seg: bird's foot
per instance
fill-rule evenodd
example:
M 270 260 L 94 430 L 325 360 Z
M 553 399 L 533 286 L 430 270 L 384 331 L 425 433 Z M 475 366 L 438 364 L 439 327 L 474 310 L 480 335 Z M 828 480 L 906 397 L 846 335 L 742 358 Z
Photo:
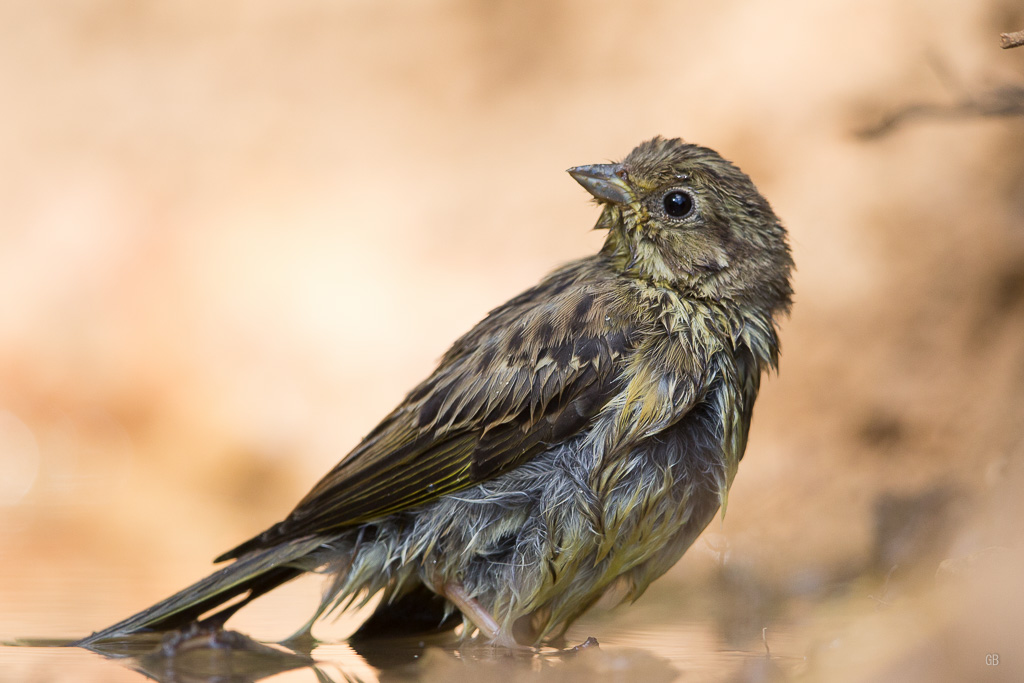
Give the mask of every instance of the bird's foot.
M 563 649 L 561 652 L 565 655 L 574 655 L 586 649 L 596 648 L 600 647 L 598 640 L 592 636 L 587 638 L 584 642 L 570 648 Z
M 553 656 L 573 656 L 585 649 L 600 647 L 597 638 L 589 637 L 582 643 L 571 648 L 557 649 L 553 652 L 541 648 L 520 644 L 509 630 L 503 629 L 489 612 L 458 583 L 450 582 L 443 586 L 441 593 L 459 609 L 479 630 L 481 635 L 488 640 L 491 645 L 504 648 L 518 653 L 541 654 L 549 654 Z
M 539 649 L 529 646 L 520 644 L 511 633 L 501 627 L 494 618 L 475 598 L 471 597 L 461 585 L 453 582 L 449 582 L 443 586 L 442 594 L 450 601 L 479 629 L 480 633 L 492 645 L 518 652 L 524 652 L 537 653 Z

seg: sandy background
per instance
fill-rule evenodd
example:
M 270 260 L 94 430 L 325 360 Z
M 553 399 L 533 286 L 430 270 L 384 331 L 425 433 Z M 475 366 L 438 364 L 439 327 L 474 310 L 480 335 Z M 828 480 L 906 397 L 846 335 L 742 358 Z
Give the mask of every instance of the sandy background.
M 458 334 L 556 265 L 598 249 L 594 206 L 563 169 L 616 158 L 655 133 L 712 146 L 749 173 L 789 227 L 797 266 L 794 316 L 783 326 L 782 373 L 765 384 L 728 513 L 665 580 L 686 614 L 688 597 L 706 590 L 739 597 L 720 611 L 746 614 L 725 643 L 757 649 L 762 627 L 782 622 L 811 678 L 872 680 L 879 676 L 992 680 L 1023 670 L 1017 581 L 1024 472 L 1024 118 L 919 119 L 871 141 L 853 133 L 910 103 L 950 104 L 1006 86 L 1024 87 L 1024 49 L 999 51 L 998 32 L 1024 28 L 1024 6 L 1008 0 L 634 2 L 332 2 L 285 3 L 6 2 L 0 5 L 0 623 L 1 635 L 79 635 L 153 601 L 205 572 L 209 558 L 276 521 L 426 373 Z M 835 614 L 843 647 L 807 645 L 822 613 Z M 983 666 L 993 651 L 1003 653 L 1000 668 Z

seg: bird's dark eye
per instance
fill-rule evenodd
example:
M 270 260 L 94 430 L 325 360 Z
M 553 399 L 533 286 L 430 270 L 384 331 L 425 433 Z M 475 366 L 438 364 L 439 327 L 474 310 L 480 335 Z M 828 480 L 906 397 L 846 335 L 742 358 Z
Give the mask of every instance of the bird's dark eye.
M 672 190 L 665 195 L 663 199 L 664 210 L 668 216 L 675 218 L 682 218 L 688 215 L 693 211 L 694 203 L 692 196 L 686 192 L 679 190 Z

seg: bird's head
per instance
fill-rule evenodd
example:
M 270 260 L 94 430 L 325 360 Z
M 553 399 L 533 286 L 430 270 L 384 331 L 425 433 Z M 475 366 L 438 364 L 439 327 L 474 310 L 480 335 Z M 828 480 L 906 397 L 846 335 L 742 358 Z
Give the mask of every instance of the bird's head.
M 655 138 L 639 145 L 620 163 L 574 167 L 567 171 L 602 204 L 602 214 L 595 227 L 610 230 L 603 252 L 624 274 L 694 295 L 717 300 L 730 299 L 771 310 L 787 310 L 791 300 L 790 272 L 793 264 L 784 227 L 746 174 L 711 149 L 672 139 Z

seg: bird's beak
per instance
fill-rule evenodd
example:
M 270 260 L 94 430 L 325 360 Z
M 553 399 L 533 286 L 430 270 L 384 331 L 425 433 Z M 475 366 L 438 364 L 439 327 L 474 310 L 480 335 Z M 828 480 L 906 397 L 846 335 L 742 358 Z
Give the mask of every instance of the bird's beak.
M 596 198 L 602 201 L 618 204 L 629 204 L 633 199 L 633 191 L 625 179 L 627 175 L 623 164 L 599 164 L 570 168 L 567 172 Z

